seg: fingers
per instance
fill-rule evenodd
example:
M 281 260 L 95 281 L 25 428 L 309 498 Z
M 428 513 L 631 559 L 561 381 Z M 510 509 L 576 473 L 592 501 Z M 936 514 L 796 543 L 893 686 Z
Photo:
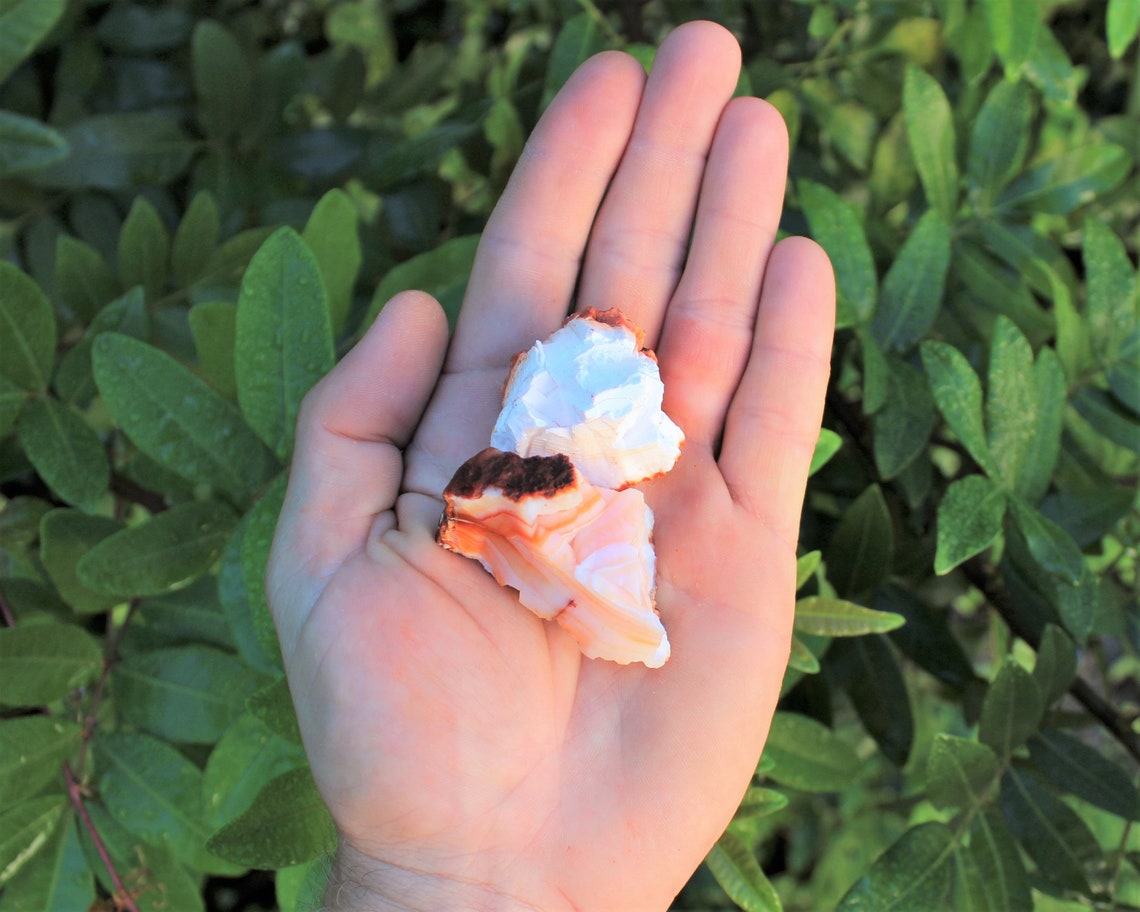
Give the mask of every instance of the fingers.
M 438 376 L 447 343 L 447 322 L 443 311 L 430 295 L 409 291 L 392 298 L 356 347 L 306 395 L 298 423 L 296 447 L 288 488 L 269 567 L 269 589 L 283 644 L 289 641 L 328 575 L 364 544 L 377 515 L 391 509 L 400 487 L 402 471 L 401 452 L 415 430 Z M 288 594 L 273 600 L 274 591 Z
M 808 470 L 819 431 L 828 378 L 834 325 L 835 289 L 830 261 L 818 245 L 803 238 L 788 238 L 774 248 L 766 270 L 749 362 L 729 408 L 719 466 L 733 498 L 794 549 Z
M 643 68 L 628 55 L 613 52 L 596 55 L 577 70 L 551 104 L 536 127 L 483 233 L 447 366 L 450 372 L 491 367 L 505 371 L 511 356 L 556 329 L 568 311 L 590 229 L 605 191 L 629 138 L 645 78 Z
M 710 22 L 692 22 L 674 30 L 658 50 L 627 150 L 600 212 L 589 246 L 578 299 L 581 306 L 619 307 L 646 331 L 648 345 L 655 346 L 665 308 L 681 272 L 706 159 L 721 113 L 732 94 L 739 76 L 740 50 L 735 38 L 723 28 Z
M 714 138 L 702 187 L 691 248 L 681 281 L 668 308 L 658 350 L 666 391 L 665 410 L 685 431 L 688 445 L 714 450 L 722 430 L 728 405 L 744 370 L 750 349 L 765 264 L 773 245 L 781 213 L 788 156 L 787 130 L 781 116 L 771 105 L 754 98 L 736 98 L 726 107 Z

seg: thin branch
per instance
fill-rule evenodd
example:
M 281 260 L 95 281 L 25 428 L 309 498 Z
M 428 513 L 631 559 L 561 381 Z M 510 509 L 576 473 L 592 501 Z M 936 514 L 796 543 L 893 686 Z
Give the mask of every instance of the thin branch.
M 126 912 L 139 912 L 138 906 L 124 884 L 84 804 L 81 787 L 69 766 L 65 761 L 63 769 L 70 801 L 83 823 L 114 886 L 116 903 Z
M 15 620 L 10 608 L 4 595 L 2 586 L 0 586 L 0 617 L 6 627 L 15 627 Z

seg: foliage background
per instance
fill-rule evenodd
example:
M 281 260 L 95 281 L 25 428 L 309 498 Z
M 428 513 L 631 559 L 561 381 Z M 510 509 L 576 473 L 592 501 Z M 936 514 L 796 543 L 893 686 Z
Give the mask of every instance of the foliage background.
M 0 910 L 313 908 L 323 881 L 332 832 L 307 770 L 260 585 L 300 398 L 398 289 L 426 287 L 455 315 L 480 229 L 541 109 L 579 61 L 598 49 L 621 46 L 650 66 L 654 45 L 674 23 L 707 16 L 739 35 L 747 62 L 739 90 L 769 98 L 787 118 L 794 144 L 784 229 L 820 239 L 835 261 L 841 303 L 828 408 L 805 512 L 795 650 L 769 745 L 735 821 L 678 899 L 675 909 L 1012 910 L 1139 909 L 1140 612 L 1136 580 L 1140 452 L 1140 322 L 1135 261 L 1140 240 L 1137 0 L 638 0 L 595 6 L 587 0 L 271 0 L 267 2 L 0 0 Z

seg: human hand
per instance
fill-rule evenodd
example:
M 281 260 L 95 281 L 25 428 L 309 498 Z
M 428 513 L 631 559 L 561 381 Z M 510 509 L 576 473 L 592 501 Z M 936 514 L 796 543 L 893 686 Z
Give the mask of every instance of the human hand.
M 593 57 L 575 73 L 539 123 L 483 236 L 452 345 L 440 306 L 420 292 L 397 295 L 354 350 L 305 398 L 290 483 L 270 561 L 268 591 L 312 772 L 342 840 L 326 899 L 333 909 L 423 909 L 660 910 L 666 908 L 729 821 L 760 756 L 785 670 L 793 619 L 796 537 L 808 467 L 819 429 L 833 327 L 834 289 L 830 265 L 819 247 L 798 237 L 774 244 L 787 166 L 787 137 L 779 113 L 755 98 L 729 100 L 738 79 L 739 48 L 729 33 L 710 23 L 689 23 L 663 42 L 649 80 L 634 59 L 614 52 Z M 578 307 L 620 308 L 644 330 L 661 363 L 666 410 L 688 436 L 675 470 L 642 486 L 656 518 L 657 604 L 674 650 L 661 670 L 584 659 L 569 634 L 525 610 L 478 565 L 435 544 L 442 490 L 459 464 L 487 445 L 510 356 L 559 327 L 573 298 Z

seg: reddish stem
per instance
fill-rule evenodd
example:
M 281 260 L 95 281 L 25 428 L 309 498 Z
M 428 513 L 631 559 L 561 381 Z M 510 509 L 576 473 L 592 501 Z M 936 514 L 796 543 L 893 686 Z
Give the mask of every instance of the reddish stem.
M 126 912 L 139 912 L 138 908 L 122 880 L 84 804 L 80 784 L 75 778 L 69 765 L 65 761 L 63 768 L 70 801 L 81 819 L 106 869 L 115 889 L 115 903 Z
M 4 596 L 2 587 L 0 587 L 0 616 L 7 627 L 15 627 L 15 620 L 10 608 Z

